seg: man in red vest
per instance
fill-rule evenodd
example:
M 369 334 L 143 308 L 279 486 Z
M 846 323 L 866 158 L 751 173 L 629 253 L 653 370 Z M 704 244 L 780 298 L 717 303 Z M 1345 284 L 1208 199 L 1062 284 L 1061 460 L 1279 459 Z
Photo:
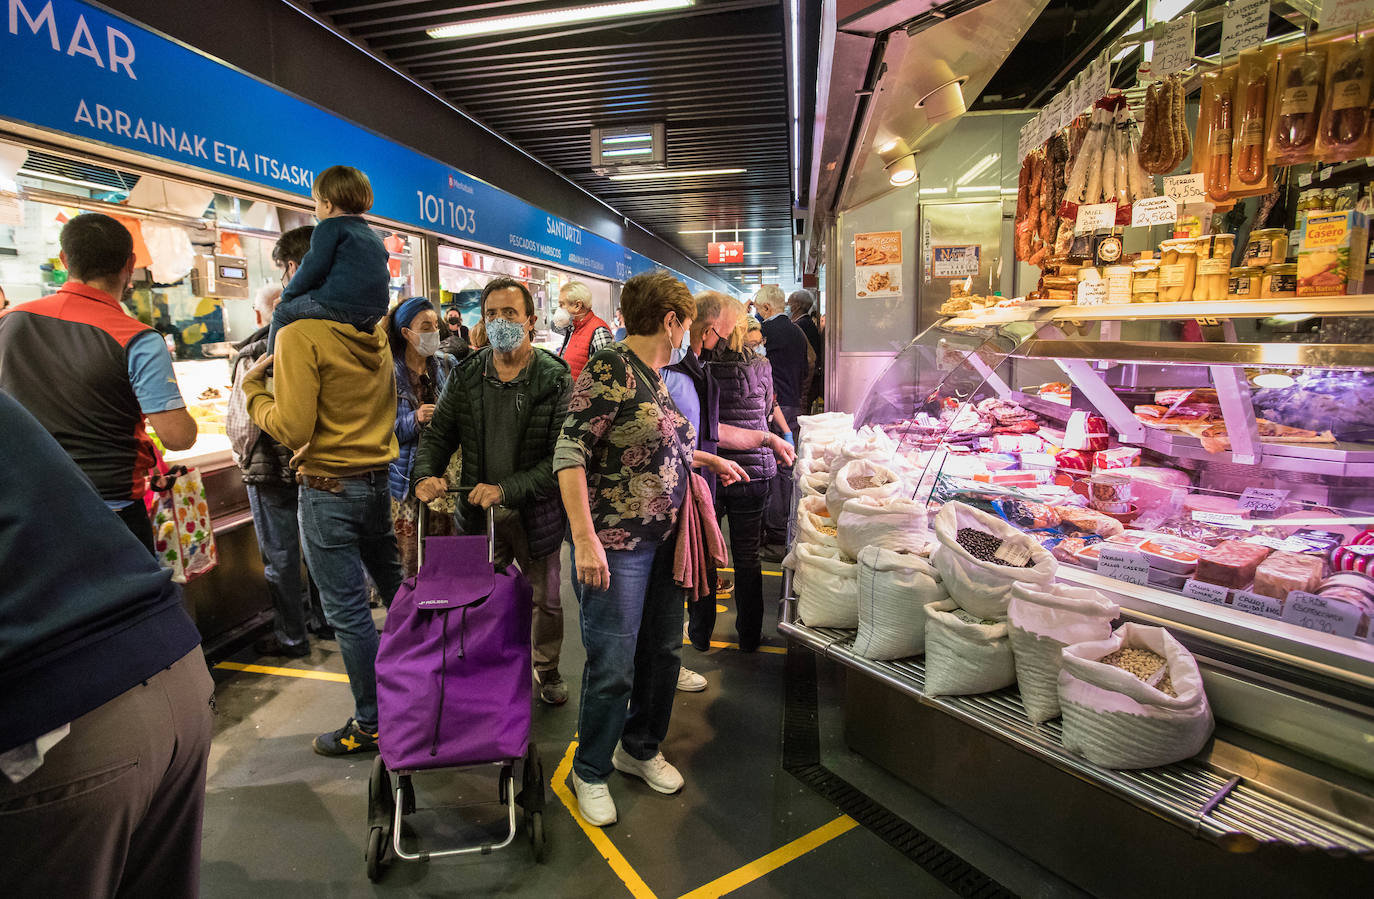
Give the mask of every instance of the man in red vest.
M 565 343 L 559 353 L 569 365 L 573 381 L 577 379 L 591 355 L 613 343 L 613 335 L 606 323 L 592 312 L 592 298 L 590 290 L 585 283 L 574 281 L 564 286 L 560 292 L 558 307 L 553 316 L 554 329 L 566 333 Z

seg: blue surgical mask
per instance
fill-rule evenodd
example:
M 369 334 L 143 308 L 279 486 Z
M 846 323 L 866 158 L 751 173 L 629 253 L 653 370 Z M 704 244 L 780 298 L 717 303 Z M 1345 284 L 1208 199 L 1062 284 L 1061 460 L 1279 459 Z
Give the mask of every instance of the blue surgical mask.
M 506 353 L 512 352 L 521 345 L 525 335 L 525 327 L 523 323 L 509 321 L 503 318 L 497 318 L 486 321 L 487 338 L 495 351 Z
M 753 351 L 758 355 L 766 357 L 766 348 L 764 344 L 760 343 L 753 348 Z

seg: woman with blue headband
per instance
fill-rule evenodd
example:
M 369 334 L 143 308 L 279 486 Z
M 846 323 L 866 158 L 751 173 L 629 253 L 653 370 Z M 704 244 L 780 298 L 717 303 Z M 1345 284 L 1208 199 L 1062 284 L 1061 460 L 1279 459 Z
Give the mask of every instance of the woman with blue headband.
M 403 570 L 406 577 L 414 575 L 417 568 L 419 502 L 410 487 L 416 448 L 434 413 L 435 404 L 454 363 L 452 357 L 439 352 L 440 338 L 438 315 L 432 302 L 421 295 L 403 300 L 389 315 L 388 332 L 394 358 L 397 393 L 395 433 L 399 447 L 399 455 L 390 465 L 389 479 L 394 526 Z M 442 497 L 432 505 L 437 513 L 427 516 L 426 536 L 447 535 L 456 532 L 451 506 L 438 512 L 444 502 Z

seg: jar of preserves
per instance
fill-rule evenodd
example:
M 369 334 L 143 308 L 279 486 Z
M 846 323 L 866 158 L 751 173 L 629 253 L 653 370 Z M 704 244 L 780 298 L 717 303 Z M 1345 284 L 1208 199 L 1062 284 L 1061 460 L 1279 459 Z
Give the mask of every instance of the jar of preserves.
M 1266 266 L 1280 264 L 1286 262 L 1288 251 L 1288 232 L 1281 228 L 1272 228 L 1252 231 L 1247 244 L 1244 259 L 1247 266 Z
M 1260 297 L 1267 299 L 1296 297 L 1297 279 L 1297 264 L 1277 264 L 1267 266 L 1264 270 Z
M 1229 273 L 1227 296 L 1229 300 L 1250 300 L 1260 298 L 1264 269 L 1259 267 L 1237 267 L 1231 269 Z
M 1115 265 L 1106 267 L 1103 272 L 1107 286 L 1107 303 L 1116 304 L 1123 304 L 1131 302 L 1132 290 L 1132 269 L 1128 266 Z
M 1221 245 L 1213 243 L 1211 256 L 1204 256 L 1205 251 L 1200 245 L 1193 299 L 1202 302 L 1218 302 L 1226 300 L 1230 268 L 1230 255 L 1228 251 L 1223 254 Z M 1232 235 L 1224 235 L 1229 238 L 1233 239 Z
M 1159 301 L 1159 262 L 1154 260 L 1142 260 L 1135 264 L 1132 277 L 1131 295 L 1131 303 L 1154 303 Z
M 1161 246 L 1162 256 L 1159 272 L 1160 300 L 1167 302 L 1189 301 L 1193 298 L 1197 264 L 1197 254 L 1192 239 L 1175 239 L 1163 242 Z
M 1227 260 L 1229 268 L 1229 263 L 1234 253 L 1236 235 L 1229 233 L 1220 233 L 1213 236 L 1211 257 L 1223 259 Z

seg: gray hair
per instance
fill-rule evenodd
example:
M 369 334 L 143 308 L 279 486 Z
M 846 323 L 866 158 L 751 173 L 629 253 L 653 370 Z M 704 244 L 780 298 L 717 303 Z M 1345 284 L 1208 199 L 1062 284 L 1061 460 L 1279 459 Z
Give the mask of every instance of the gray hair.
M 784 296 L 781 289 L 778 285 L 770 284 L 761 287 L 756 293 L 753 299 L 756 305 L 766 304 L 775 309 L 781 311 L 784 304 Z
M 793 291 L 787 298 L 788 303 L 797 313 L 809 313 L 814 306 L 815 300 L 812 294 L 808 289 L 803 288 Z
M 592 295 L 590 289 L 585 283 L 578 281 L 571 281 L 560 289 L 560 296 L 579 303 L 589 310 L 592 308 Z

